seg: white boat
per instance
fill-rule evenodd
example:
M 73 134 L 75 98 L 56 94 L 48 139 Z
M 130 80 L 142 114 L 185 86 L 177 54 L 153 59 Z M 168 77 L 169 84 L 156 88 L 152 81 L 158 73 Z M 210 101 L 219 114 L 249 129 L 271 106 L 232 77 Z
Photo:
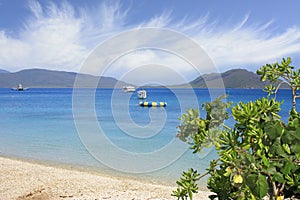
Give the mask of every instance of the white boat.
M 18 84 L 17 90 L 19 91 L 23 91 L 23 87 L 22 84 Z
M 18 84 L 17 88 L 12 88 L 12 90 L 19 91 L 28 90 L 28 88 L 23 88 L 23 85 L 22 84 Z
M 146 90 L 139 90 L 138 93 L 138 98 L 141 99 L 146 99 L 147 98 L 147 94 Z
M 124 92 L 135 92 L 135 87 L 131 86 L 124 86 L 123 88 Z

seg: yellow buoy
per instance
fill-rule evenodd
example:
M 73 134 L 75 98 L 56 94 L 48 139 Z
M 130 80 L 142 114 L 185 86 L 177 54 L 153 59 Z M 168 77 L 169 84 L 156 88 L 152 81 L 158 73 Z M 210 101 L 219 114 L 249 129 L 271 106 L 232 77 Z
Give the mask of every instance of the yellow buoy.
M 146 107 L 166 107 L 167 103 L 165 102 L 148 102 L 146 101 L 142 102 L 143 101 L 139 102 L 139 106 Z

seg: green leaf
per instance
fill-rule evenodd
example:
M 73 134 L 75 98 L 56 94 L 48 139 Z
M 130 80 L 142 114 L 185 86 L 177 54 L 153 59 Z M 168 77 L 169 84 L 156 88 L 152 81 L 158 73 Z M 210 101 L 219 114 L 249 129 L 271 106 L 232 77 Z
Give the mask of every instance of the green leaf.
M 276 168 L 272 166 L 273 167 L 269 167 L 266 171 L 268 173 L 272 175 L 276 173 Z
M 250 174 L 246 180 L 246 182 L 254 196 L 256 196 L 258 199 L 262 199 L 267 194 L 268 190 L 268 183 L 266 177 L 260 174 L 259 175 L 255 174 Z
M 298 144 L 293 144 L 295 145 L 291 145 L 291 150 L 295 153 L 297 154 L 300 153 L 300 145 Z
M 267 133 L 271 140 L 275 140 L 279 135 L 277 132 L 277 130 L 273 123 L 267 123 L 264 128 L 264 131 Z
M 281 145 L 281 140 L 279 136 L 278 139 L 277 137 L 272 147 L 272 151 L 278 155 L 280 155 L 284 154 L 284 153 L 283 149 Z
M 295 132 L 293 131 L 288 132 L 296 139 L 300 141 L 300 135 L 298 131 Z
M 293 166 L 293 163 L 289 161 L 288 161 L 286 162 L 285 163 L 285 164 L 283 168 L 282 167 L 281 172 L 285 175 L 289 174 Z
M 283 183 L 284 182 L 284 178 L 282 174 L 278 172 L 274 174 L 274 177 L 275 181 L 280 182 L 278 183 Z
M 269 188 L 268 187 L 268 183 L 266 177 L 260 174 L 259 173 L 257 184 L 256 182 L 257 193 L 260 195 L 257 195 L 260 199 L 264 197 L 267 193 Z
M 257 75 L 263 75 L 264 74 L 263 70 L 258 70 L 256 71 Z
M 254 188 L 256 182 L 258 178 L 258 175 L 256 174 L 252 174 L 248 175 L 248 176 L 246 180 L 246 184 L 251 188 Z
M 288 144 L 282 144 L 283 149 L 289 154 L 291 154 L 290 148 Z
M 269 160 L 265 157 L 267 156 L 262 156 L 262 160 L 265 166 L 269 168 L 270 164 L 269 165 Z

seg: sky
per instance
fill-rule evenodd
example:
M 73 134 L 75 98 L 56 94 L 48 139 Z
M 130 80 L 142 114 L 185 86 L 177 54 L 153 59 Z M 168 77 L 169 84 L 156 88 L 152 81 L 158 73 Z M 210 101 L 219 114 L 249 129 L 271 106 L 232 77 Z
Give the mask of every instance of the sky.
M 150 27 L 171 30 L 192 40 L 198 44 L 211 60 L 215 67 L 201 66 L 200 73 L 221 72 L 235 68 L 242 68 L 255 71 L 264 64 L 280 61 L 284 57 L 291 56 L 295 66 L 300 66 L 300 11 L 300 1 L 296 0 L 277 1 L 273 0 L 231 0 L 223 1 L 213 0 L 209 1 L 203 0 L 126 0 L 122 1 L 78 0 L 0 0 L 0 68 L 13 72 L 25 69 L 35 68 L 79 72 L 87 59 L 95 49 L 99 48 L 102 44 L 127 31 Z M 159 77 L 159 81 L 167 79 L 170 71 L 182 75 L 184 80 L 191 80 L 199 75 L 187 61 L 171 52 L 154 49 L 134 49 L 134 38 L 120 42 L 119 46 L 131 43 L 132 52 L 125 52 L 108 67 L 104 75 L 120 78 L 129 77 L 132 81 L 140 84 L 145 77 L 137 77 L 148 69 L 147 82 Z M 84 73 L 99 75 L 95 68 L 100 66 L 93 66 Z M 167 76 L 156 76 L 161 67 L 162 74 Z M 149 70 L 152 64 L 154 70 Z M 170 79 L 168 83 L 175 82 Z M 138 70 L 142 68 L 146 70 Z

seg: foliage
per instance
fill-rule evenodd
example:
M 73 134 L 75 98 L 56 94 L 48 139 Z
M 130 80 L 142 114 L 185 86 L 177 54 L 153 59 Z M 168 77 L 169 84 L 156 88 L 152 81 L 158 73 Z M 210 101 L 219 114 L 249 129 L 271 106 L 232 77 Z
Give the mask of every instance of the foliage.
M 174 196 L 178 197 L 178 199 L 184 200 L 188 198 L 188 196 L 191 200 L 193 196 L 193 193 L 197 193 L 198 192 L 198 188 L 196 182 L 199 178 L 200 175 L 196 171 L 191 168 L 186 172 L 183 172 L 180 181 L 176 181 L 179 186 L 176 191 L 173 192 L 172 196 Z
M 203 105 L 207 115 L 206 119 L 199 117 L 201 111 L 192 109 L 182 116 L 181 123 L 178 127 L 179 132 L 177 136 L 183 141 L 189 143 L 193 153 L 200 153 L 203 148 L 207 148 L 214 145 L 219 157 L 218 159 L 211 161 L 206 173 L 200 177 L 198 174 L 193 175 L 194 170 L 192 168 L 187 172 L 192 176 L 185 176 L 179 181 L 177 181 L 178 187 L 177 191 L 173 191 L 173 195 L 180 199 L 187 198 L 188 193 L 195 191 L 195 181 L 206 175 L 209 175 L 207 187 L 216 194 L 209 197 L 212 199 L 261 199 L 266 196 L 277 199 L 294 196 L 300 194 L 300 115 L 296 110 L 296 103 L 293 102 L 297 97 L 296 92 L 300 87 L 300 71 L 293 71 L 294 67 L 290 66 L 291 62 L 291 58 L 283 59 L 281 64 L 276 63 L 272 65 L 268 64 L 262 67 L 257 73 L 261 75 L 263 81 L 267 79 L 273 84 L 266 88 L 269 93 L 268 97 L 251 102 L 245 103 L 241 102 L 230 109 L 235 122 L 234 126 L 231 128 L 224 124 L 224 120 L 229 117 L 227 110 L 231 104 L 224 101 L 224 97 L 221 97 L 212 102 Z M 279 113 L 282 102 L 276 101 L 276 93 L 281 84 L 275 84 L 282 80 L 288 84 L 292 90 L 292 97 L 293 107 L 290 112 L 290 116 L 287 122 L 282 121 Z M 185 186 L 192 181 L 193 187 L 193 191 Z M 192 194 L 188 196 L 192 200 Z M 271 94 L 275 94 L 272 98 Z
M 257 74 L 262 76 L 261 77 L 261 81 L 264 81 L 269 80 L 272 84 L 266 87 L 266 91 L 270 94 L 276 94 L 278 90 L 282 84 L 286 84 L 291 88 L 292 94 L 292 98 L 293 108 L 296 109 L 296 99 L 300 97 L 300 96 L 295 93 L 300 89 L 300 69 L 294 71 L 295 67 L 291 65 L 292 61 L 290 57 L 286 58 L 288 59 L 283 58 L 281 63 L 267 64 L 261 67 L 261 69 L 257 70 Z
M 194 153 L 199 152 L 201 153 L 202 148 L 208 148 L 212 147 L 215 143 L 215 139 L 219 136 L 222 123 L 226 119 L 228 119 L 228 112 L 225 110 L 230 107 L 232 103 L 226 103 L 221 100 L 226 96 L 221 96 L 214 101 L 209 103 L 203 104 L 202 107 L 206 110 L 207 114 L 206 119 L 199 118 L 200 112 L 199 110 L 192 109 L 188 110 L 186 114 L 183 114 L 181 119 L 182 123 L 177 127 L 179 131 L 177 135 L 181 140 L 186 142 L 191 145 L 191 149 L 193 149 Z

